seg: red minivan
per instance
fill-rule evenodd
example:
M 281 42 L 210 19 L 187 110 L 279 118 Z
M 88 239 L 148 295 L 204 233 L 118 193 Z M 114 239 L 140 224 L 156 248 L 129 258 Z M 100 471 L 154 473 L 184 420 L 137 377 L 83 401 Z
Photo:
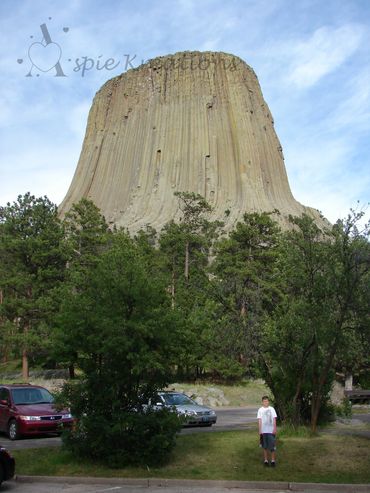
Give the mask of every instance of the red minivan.
M 11 440 L 15 440 L 19 438 L 23 435 L 35 435 L 49 433 L 61 433 L 64 428 L 68 428 L 73 426 L 74 420 L 69 410 L 65 409 L 61 411 L 56 410 L 53 405 L 54 398 L 48 390 L 42 387 L 28 384 L 11 384 L 7 385 L 0 385 L 0 431 L 6 432 Z

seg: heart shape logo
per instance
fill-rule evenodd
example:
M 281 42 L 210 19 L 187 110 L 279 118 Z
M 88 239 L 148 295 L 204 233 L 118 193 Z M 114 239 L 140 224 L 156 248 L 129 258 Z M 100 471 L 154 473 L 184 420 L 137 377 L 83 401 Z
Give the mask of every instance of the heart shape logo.
M 68 27 L 64 27 L 63 30 L 63 31 L 67 33 L 69 30 L 69 28 Z
M 33 65 L 43 72 L 47 72 L 53 68 L 59 61 L 61 57 L 62 51 L 60 47 L 57 43 L 52 42 L 46 45 L 39 42 L 34 42 L 36 43 L 31 44 L 28 51 L 28 55 Z

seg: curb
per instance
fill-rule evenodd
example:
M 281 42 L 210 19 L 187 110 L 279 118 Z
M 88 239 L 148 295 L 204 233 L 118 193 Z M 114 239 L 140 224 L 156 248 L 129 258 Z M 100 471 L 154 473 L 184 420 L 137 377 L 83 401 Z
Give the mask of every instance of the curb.
M 278 482 L 219 480 L 192 480 L 149 478 L 116 478 L 65 476 L 37 476 L 17 475 L 14 479 L 18 482 L 30 483 L 43 482 L 78 484 L 104 484 L 128 486 L 155 487 L 180 487 L 195 488 L 199 487 L 218 488 L 239 488 L 245 490 L 282 490 L 289 491 L 332 492 L 355 493 L 370 492 L 370 484 L 345 484 L 311 483 Z

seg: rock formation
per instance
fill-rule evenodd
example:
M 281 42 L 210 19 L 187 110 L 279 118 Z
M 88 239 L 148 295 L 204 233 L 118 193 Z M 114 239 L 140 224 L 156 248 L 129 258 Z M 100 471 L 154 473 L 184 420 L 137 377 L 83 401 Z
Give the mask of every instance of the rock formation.
M 279 211 L 278 220 L 285 225 L 289 214 L 296 215 L 306 213 L 321 222 L 319 212 L 298 203 L 291 193 L 286 173 L 281 145 L 275 132 L 273 119 L 261 92 L 257 77 L 252 69 L 238 57 L 218 52 L 185 52 L 156 58 L 109 81 L 97 92 L 89 115 L 86 133 L 79 162 L 68 192 L 60 208 L 62 215 L 83 197 L 90 198 L 99 207 L 109 223 L 135 231 L 149 224 L 159 230 L 168 220 L 179 218 L 178 200 L 174 195 L 174 191 L 188 191 L 202 194 L 213 207 L 212 219 L 224 220 L 228 230 L 248 211 Z

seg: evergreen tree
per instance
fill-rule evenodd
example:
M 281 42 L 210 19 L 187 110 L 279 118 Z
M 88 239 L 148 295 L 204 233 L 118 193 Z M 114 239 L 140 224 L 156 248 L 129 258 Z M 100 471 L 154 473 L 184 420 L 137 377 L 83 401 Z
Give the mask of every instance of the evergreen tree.
M 212 296 L 217 305 L 215 312 L 213 348 L 210 354 L 219 362 L 215 367 L 222 375 L 239 377 L 247 368 L 252 369 L 256 358 L 259 327 L 264 316 L 273 310 L 281 294 L 275 280 L 277 252 L 280 231 L 278 225 L 273 221 L 268 213 L 251 213 L 244 215 L 244 221 L 238 223 L 229 236 L 216 244 L 216 257 L 211 267 L 212 273 L 216 276 L 212 280 Z
M 22 354 L 23 379 L 27 379 L 29 374 L 29 355 L 34 356 L 46 347 L 49 340 L 50 318 L 55 306 L 51 293 L 64 279 L 65 256 L 62 247 L 62 229 L 57 214 L 57 207 L 49 201 L 46 197 L 36 198 L 27 192 L 24 196 L 19 196 L 16 202 L 0 208 L 0 285 L 1 297 L 0 314 L 3 330 L 10 329 L 11 343 L 14 348 L 19 348 Z
M 147 273 L 150 262 L 147 252 L 124 232 L 116 232 L 111 238 L 110 246 L 86 272 L 87 280 L 84 290 L 71 289 L 67 292 L 58 318 L 59 328 L 59 347 L 63 356 L 69 352 L 83 374 L 77 382 L 67 385 L 64 390 L 64 402 L 69 405 L 78 420 L 76 428 L 66 439 L 67 446 L 76 453 L 115 465 L 125 465 L 131 463 L 157 464 L 167 457 L 174 445 L 175 434 L 179 426 L 176 414 L 167 412 L 153 413 L 143 405 L 170 381 L 173 365 L 177 357 L 177 345 L 181 338 L 177 311 L 170 308 L 170 298 L 163 283 L 152 275 L 149 281 Z
M 188 192 L 178 192 L 174 194 L 178 197 L 182 215 L 179 224 L 172 221 L 163 228 L 159 240 L 160 251 L 162 255 L 163 269 L 168 274 L 168 284 L 172 302 L 172 307 L 181 311 L 184 322 L 185 340 L 187 344 L 180 348 L 178 359 L 178 378 L 199 378 L 204 372 L 208 349 L 209 325 L 210 319 L 205 317 L 208 312 L 205 308 L 208 295 L 208 276 L 207 269 L 216 235 L 221 226 L 220 221 L 209 221 L 208 216 L 212 209 L 203 197 L 197 194 Z
M 97 206 L 90 200 L 83 198 L 77 203 L 73 205 L 66 215 L 63 221 L 64 240 L 63 245 L 64 250 L 67 260 L 65 282 L 60 287 L 58 294 L 60 300 L 67 296 L 69 292 L 73 291 L 82 293 L 88 289 L 89 275 L 90 270 L 97 264 L 101 255 L 108 247 L 111 235 L 108 225 Z M 72 338 L 70 346 L 64 353 L 58 345 L 54 345 L 59 362 L 68 366 L 70 377 L 74 379 L 75 373 L 75 368 L 76 356 L 73 350 Z M 65 342 L 64 349 L 68 345 Z

